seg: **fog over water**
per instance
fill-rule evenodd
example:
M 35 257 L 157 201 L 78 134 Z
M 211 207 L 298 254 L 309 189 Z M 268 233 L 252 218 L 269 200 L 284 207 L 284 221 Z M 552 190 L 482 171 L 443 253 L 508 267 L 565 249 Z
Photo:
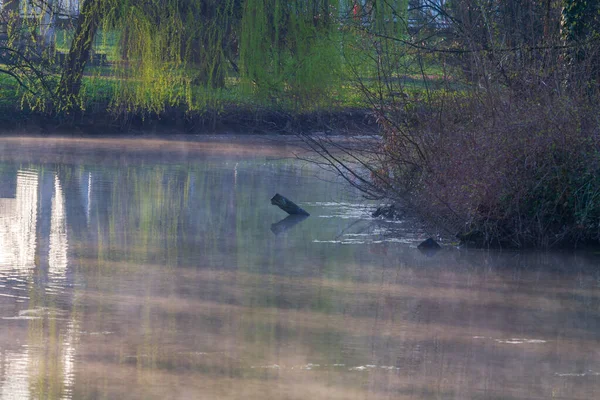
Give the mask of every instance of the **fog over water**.
M 0 138 L 0 399 L 537 399 L 594 399 L 600 392 L 600 255 L 592 253 L 507 252 L 459 249 L 447 245 L 432 257 L 421 253 L 415 245 L 428 236 L 409 221 L 387 222 L 370 218 L 372 207 L 333 174 L 293 157 L 300 151 L 293 139 L 230 136 L 198 138 L 62 139 Z M 277 192 L 289 197 L 312 215 L 304 219 L 289 218 L 268 200 Z

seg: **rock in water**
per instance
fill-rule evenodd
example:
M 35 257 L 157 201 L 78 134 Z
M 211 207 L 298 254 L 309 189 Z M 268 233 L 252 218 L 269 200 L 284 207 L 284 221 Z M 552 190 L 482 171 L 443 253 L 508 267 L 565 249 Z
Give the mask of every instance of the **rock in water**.
M 441 249 L 441 247 L 434 239 L 430 238 L 428 238 L 428 239 L 419 244 L 417 247 L 420 250 L 436 250 Z
M 431 257 L 435 255 L 441 248 L 441 247 L 434 239 L 430 238 L 428 238 L 428 239 L 419 244 L 417 247 L 421 253 L 422 253 L 428 257 Z
M 280 208 L 286 212 L 291 215 L 301 215 L 310 216 L 310 214 L 285 197 L 277 193 L 271 200 L 271 205 L 276 205 Z

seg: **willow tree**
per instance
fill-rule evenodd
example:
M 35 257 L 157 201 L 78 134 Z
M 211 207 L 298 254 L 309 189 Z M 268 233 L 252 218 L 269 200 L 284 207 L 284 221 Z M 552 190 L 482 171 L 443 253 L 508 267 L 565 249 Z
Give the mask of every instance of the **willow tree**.
M 286 94 L 291 96 L 300 102 L 313 102 L 327 94 L 329 89 L 339 81 L 341 65 L 337 19 L 338 7 L 328 0 L 313 0 L 292 2 L 281 0 L 245 0 L 241 24 L 239 57 L 242 83 L 257 94 L 269 95 L 272 99 Z
M 54 52 L 52 40 L 46 40 L 51 35 L 52 25 L 51 20 L 53 5 L 53 0 L 29 0 L 25 1 L 13 0 L 6 0 L 0 3 L 0 74 L 8 75 L 18 83 L 17 93 L 21 94 L 21 104 L 28 106 L 33 109 L 40 109 L 44 108 L 48 99 L 53 94 L 54 80 L 54 74 L 53 62 Z
M 86 0 L 83 4 L 58 91 L 62 108 L 67 110 L 79 106 L 82 101 L 81 90 L 83 74 L 98 31 L 103 31 L 104 41 L 108 37 L 116 38 L 120 60 L 113 64 L 112 75 L 115 79 L 111 99 L 114 109 L 119 111 L 134 109 L 159 112 L 167 105 L 178 105 L 185 103 L 193 109 L 197 104 L 193 86 L 205 86 L 213 89 L 223 87 L 228 65 L 235 65 L 231 43 L 235 29 L 236 10 L 240 9 L 239 0 L 194 0 L 183 2 L 176 0 Z
M 267 94 L 273 99 L 284 95 L 303 104 L 311 104 L 327 95 L 330 88 L 338 82 L 341 63 L 337 18 L 338 9 L 328 0 L 315 0 L 291 2 L 279 0 L 122 0 L 85 0 L 58 91 L 64 108 L 72 108 L 82 101 L 81 91 L 83 74 L 98 31 L 112 35 L 118 47 L 117 62 L 113 63 L 111 105 L 116 112 L 143 111 L 159 113 L 169 106 L 191 109 L 200 109 L 217 96 L 220 90 L 226 87 L 228 76 L 240 81 L 243 87 L 258 95 Z
M 87 0 L 83 2 L 78 20 L 77 27 L 65 64 L 57 92 L 59 104 L 60 108 L 69 110 L 74 108 L 78 102 L 79 93 L 81 88 L 81 84 L 85 67 L 90 55 L 94 39 L 103 15 L 111 5 L 109 0 Z
M 242 0 L 207 0 L 200 2 L 191 2 L 178 6 L 184 22 L 182 38 L 184 42 L 182 48 L 182 56 L 186 63 L 194 69 L 194 82 L 214 88 L 221 88 L 225 86 L 225 78 L 229 70 L 237 71 L 237 33 L 241 16 Z

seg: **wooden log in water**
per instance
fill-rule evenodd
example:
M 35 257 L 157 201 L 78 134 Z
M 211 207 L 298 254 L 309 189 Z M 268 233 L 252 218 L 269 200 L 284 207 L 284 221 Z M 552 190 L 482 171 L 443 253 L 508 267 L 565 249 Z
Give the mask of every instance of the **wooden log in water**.
M 310 216 L 310 214 L 285 197 L 277 193 L 271 200 L 271 205 L 276 205 L 284 211 L 291 215 L 301 215 Z

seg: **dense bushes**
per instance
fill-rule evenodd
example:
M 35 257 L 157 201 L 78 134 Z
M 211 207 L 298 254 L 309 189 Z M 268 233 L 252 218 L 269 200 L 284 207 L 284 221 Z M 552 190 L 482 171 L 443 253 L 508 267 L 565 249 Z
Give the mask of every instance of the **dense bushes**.
M 439 92 L 428 101 L 389 110 L 381 117 L 384 136 L 382 145 L 377 147 L 379 165 L 369 173 L 380 195 L 409 204 L 420 214 L 448 232 L 457 233 L 460 239 L 480 246 L 537 247 L 575 246 L 600 242 L 600 123 L 597 105 L 584 94 L 558 94 L 542 89 L 521 97 L 506 89 L 491 93 L 479 88 L 460 93 Z
M 535 246 L 546 247 L 598 242 L 600 238 L 600 131 L 595 110 L 572 99 L 556 98 L 538 102 L 530 100 L 522 101 L 516 100 L 494 103 L 494 109 L 488 109 L 489 104 L 477 98 L 464 96 L 446 100 L 438 105 L 444 109 L 428 117 L 421 115 L 418 123 L 414 124 L 412 135 L 420 137 L 419 145 L 427 156 L 422 161 L 422 168 L 408 175 L 400 172 L 408 167 L 397 162 L 394 185 L 407 186 L 406 179 L 412 179 L 413 189 L 407 197 L 421 213 L 432 216 L 448 230 L 459 233 L 462 239 L 480 244 L 516 247 Z M 398 136 L 386 135 L 388 148 L 398 147 Z
M 535 247 L 576 246 L 586 243 L 600 243 L 600 126 L 599 111 L 600 89 L 597 78 L 600 67 L 597 19 L 577 12 L 586 2 L 491 1 L 483 3 L 468 0 L 460 2 L 429 2 L 414 9 L 413 13 L 425 12 L 434 18 L 420 26 L 407 25 L 409 36 L 396 36 L 370 27 L 365 29 L 363 46 L 372 48 L 375 54 L 372 58 L 378 78 L 373 85 L 356 74 L 356 80 L 369 101 L 382 130 L 382 137 L 349 146 L 312 144 L 333 167 L 372 198 L 385 198 L 405 204 L 437 227 L 479 246 Z M 412 77 L 410 82 L 400 77 Z

